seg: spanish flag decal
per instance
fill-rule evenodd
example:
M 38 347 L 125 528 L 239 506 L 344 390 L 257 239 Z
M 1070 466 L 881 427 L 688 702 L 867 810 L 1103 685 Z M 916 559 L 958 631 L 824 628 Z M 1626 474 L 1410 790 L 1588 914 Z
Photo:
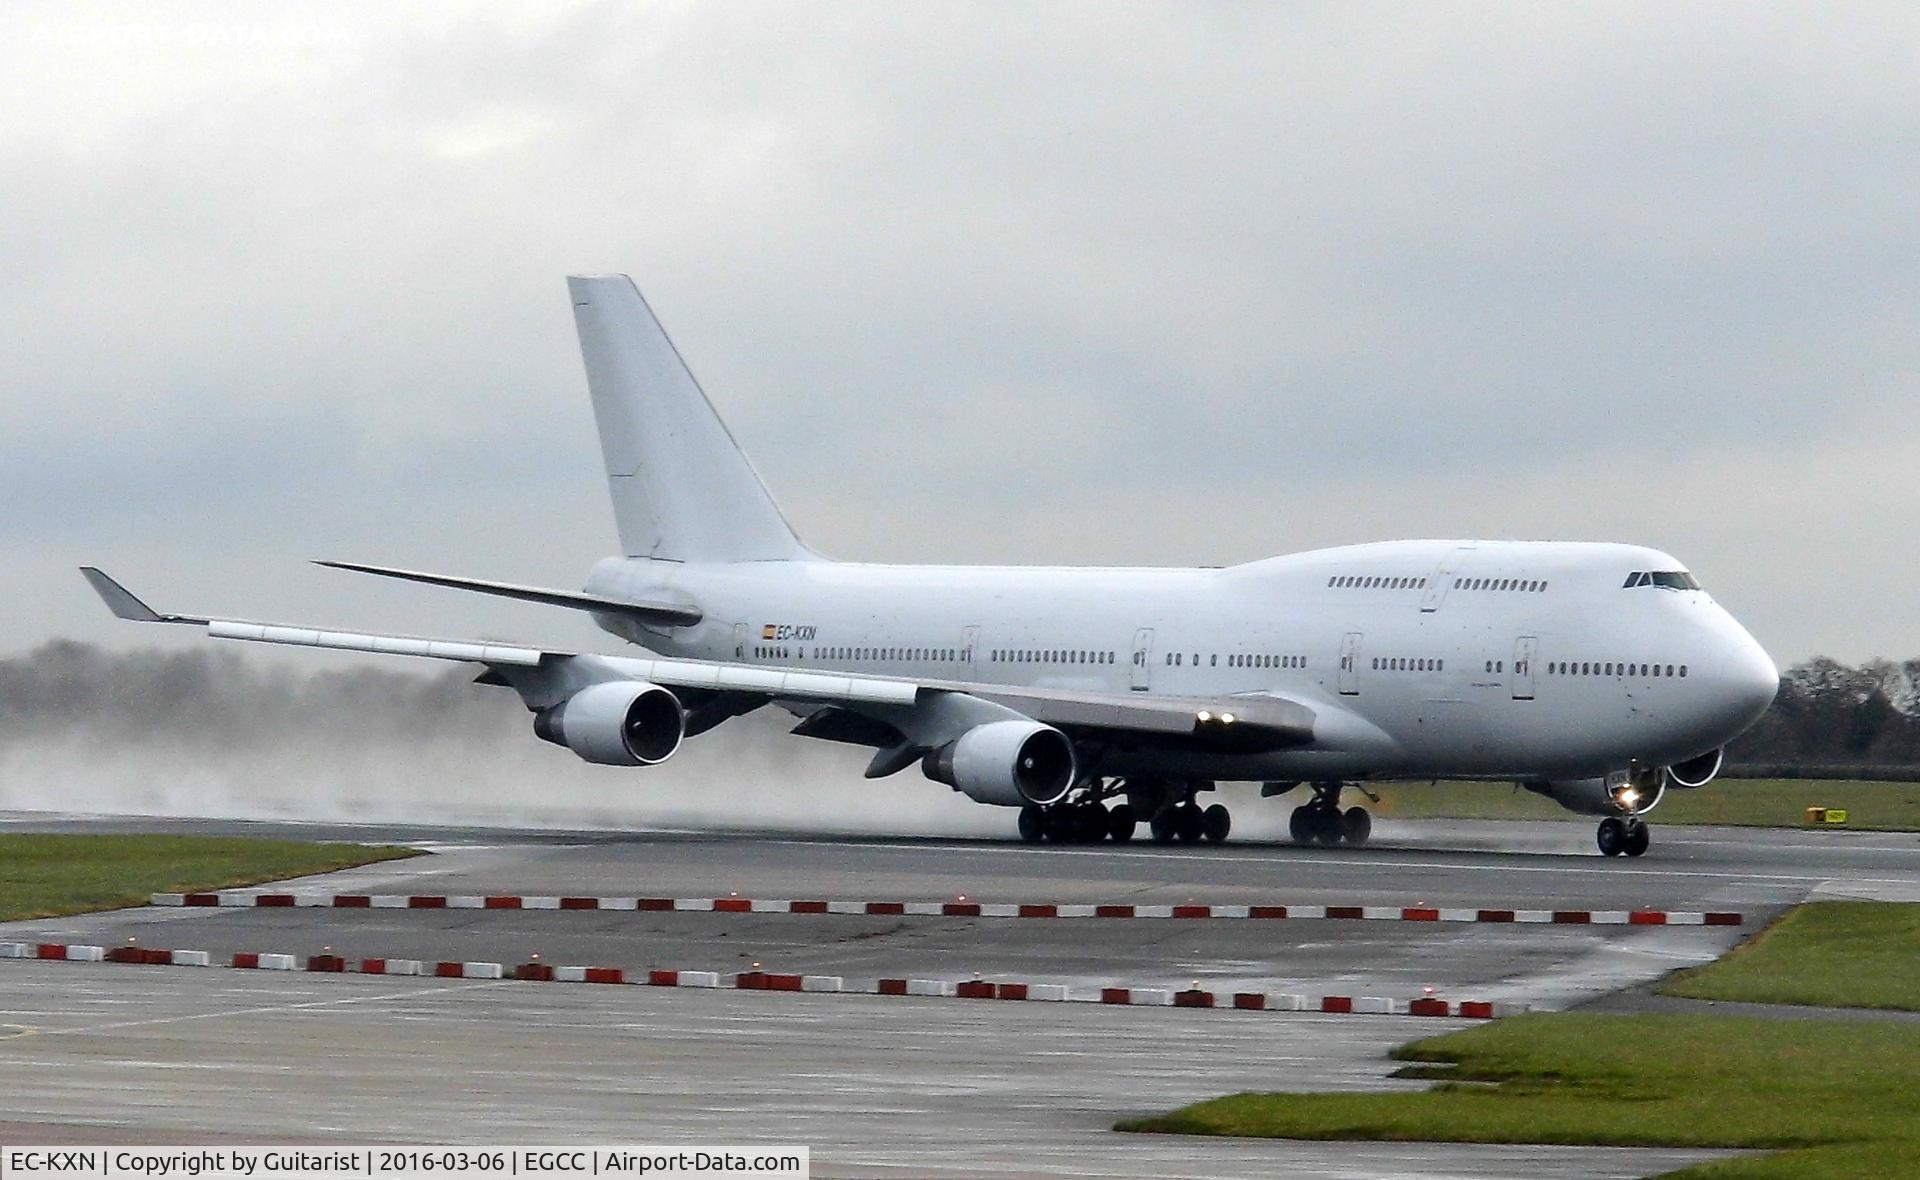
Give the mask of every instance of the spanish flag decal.
M 772 624 L 763 625 L 762 640 L 774 640 L 776 633 L 776 627 Z

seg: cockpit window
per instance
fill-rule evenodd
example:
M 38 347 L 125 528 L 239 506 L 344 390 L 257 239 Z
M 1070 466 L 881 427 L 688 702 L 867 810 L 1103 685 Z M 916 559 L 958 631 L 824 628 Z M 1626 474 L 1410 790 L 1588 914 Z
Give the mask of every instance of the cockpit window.
M 1683 571 L 1637 571 L 1627 576 L 1623 588 L 1632 588 L 1649 586 L 1679 590 L 1701 590 L 1701 585 L 1690 573 Z

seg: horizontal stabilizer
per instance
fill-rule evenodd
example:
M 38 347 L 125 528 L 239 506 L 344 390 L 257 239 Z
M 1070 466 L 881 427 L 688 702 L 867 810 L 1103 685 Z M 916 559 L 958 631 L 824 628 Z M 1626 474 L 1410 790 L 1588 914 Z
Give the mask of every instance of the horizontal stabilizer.
M 701 621 L 703 613 L 695 607 L 663 602 L 634 602 L 570 592 L 355 563 L 323 560 L 314 563 L 325 567 L 359 572 L 486 594 L 518 600 L 631 618 L 647 624 L 676 627 L 693 626 Z

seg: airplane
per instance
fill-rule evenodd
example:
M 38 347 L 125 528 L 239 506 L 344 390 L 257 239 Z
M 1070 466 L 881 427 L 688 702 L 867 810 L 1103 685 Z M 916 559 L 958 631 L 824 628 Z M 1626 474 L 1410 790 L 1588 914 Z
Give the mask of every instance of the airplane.
M 477 683 L 513 688 L 531 713 L 534 734 L 596 764 L 640 768 L 664 763 L 688 739 L 771 703 L 798 718 L 793 734 L 872 749 L 870 779 L 912 768 L 978 803 L 1015 809 L 1021 839 L 1066 844 L 1132 840 L 1142 820 L 1156 842 L 1224 842 L 1232 826 L 1227 807 L 1199 799 L 1222 783 L 1258 783 L 1262 799 L 1305 788 L 1289 824 L 1297 843 L 1364 845 L 1373 826 L 1365 806 L 1341 807 L 1342 791 L 1394 780 L 1507 780 L 1599 821 L 1598 851 L 1637 858 L 1651 845 L 1646 816 L 1669 789 L 1699 789 L 1720 773 L 1724 747 L 1767 710 L 1780 682 L 1774 661 L 1678 560 L 1655 549 L 1615 543 L 1409 540 L 1320 549 L 1221 568 L 1070 568 L 883 565 L 829 560 L 802 544 L 629 277 L 610 274 L 567 279 L 622 552 L 596 563 L 579 593 L 345 561 L 320 565 L 582 611 L 642 654 L 611 655 L 158 613 L 94 566 L 82 573 L 119 618 L 203 627 L 214 638 L 460 661 L 482 666 Z

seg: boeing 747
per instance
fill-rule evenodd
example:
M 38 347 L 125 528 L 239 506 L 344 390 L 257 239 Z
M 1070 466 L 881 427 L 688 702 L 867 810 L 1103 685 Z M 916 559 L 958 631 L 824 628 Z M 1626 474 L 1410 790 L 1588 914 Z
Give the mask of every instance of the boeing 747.
M 1391 780 L 1509 780 L 1596 818 L 1601 853 L 1639 857 L 1650 845 L 1645 816 L 1668 790 L 1701 788 L 1720 771 L 1724 746 L 1757 720 L 1773 701 L 1779 674 L 1764 650 L 1677 559 L 1651 548 L 1615 543 L 1410 540 L 1316 550 L 1224 568 L 1071 568 L 878 565 L 827 560 L 799 541 L 632 282 L 623 275 L 568 279 L 621 547 L 573 592 L 344 562 L 336 567 L 583 611 L 640 654 L 608 655 L 157 613 L 96 568 L 83 573 L 120 618 L 198 626 L 217 638 L 461 661 L 482 666 L 479 683 L 511 687 L 531 712 L 534 733 L 592 763 L 641 768 L 665 762 L 688 739 L 770 704 L 797 717 L 794 734 L 870 748 L 869 778 L 911 769 L 982 804 L 1015 809 L 1022 838 L 1066 843 L 1132 839 L 1143 820 L 1156 841 L 1225 841 L 1232 823 L 1226 806 L 1200 801 L 1220 783 L 1260 783 L 1262 798 L 1302 791 L 1290 829 L 1298 842 L 1364 844 L 1372 828 L 1365 806 L 1342 807 L 1342 791 Z

